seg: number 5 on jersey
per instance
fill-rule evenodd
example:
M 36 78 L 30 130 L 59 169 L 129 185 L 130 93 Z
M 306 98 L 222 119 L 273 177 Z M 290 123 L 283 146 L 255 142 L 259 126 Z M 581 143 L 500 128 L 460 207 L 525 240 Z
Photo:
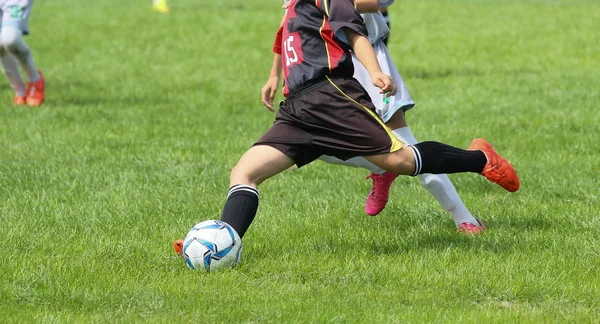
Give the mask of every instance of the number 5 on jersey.
M 294 35 L 289 35 L 287 39 L 283 42 L 285 55 L 286 63 L 286 67 L 288 67 L 298 62 L 298 56 L 295 49 L 294 48 Z

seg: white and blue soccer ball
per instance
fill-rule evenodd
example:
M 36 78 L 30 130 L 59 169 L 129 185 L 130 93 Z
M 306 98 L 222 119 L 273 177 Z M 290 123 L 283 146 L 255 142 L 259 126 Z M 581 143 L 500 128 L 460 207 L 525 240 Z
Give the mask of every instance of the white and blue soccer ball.
M 219 220 L 208 220 L 199 223 L 192 227 L 186 236 L 183 243 L 182 254 L 188 266 L 193 270 L 200 270 L 210 272 L 231 268 L 240 262 L 242 250 L 242 242 L 237 232 L 228 224 Z

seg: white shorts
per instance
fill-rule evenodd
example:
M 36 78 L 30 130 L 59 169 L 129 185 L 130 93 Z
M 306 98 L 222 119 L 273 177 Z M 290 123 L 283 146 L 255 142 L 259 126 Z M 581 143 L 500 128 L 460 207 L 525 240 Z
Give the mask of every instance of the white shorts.
M 4 26 L 9 26 L 18 28 L 22 30 L 25 35 L 29 34 L 28 22 L 31 10 L 33 4 L 33 0 L 0 0 L 0 28 Z
M 395 96 L 385 98 L 384 95 L 379 93 L 380 89 L 373 85 L 369 74 L 365 67 L 361 64 L 353 53 L 354 72 L 354 76 L 367 91 L 373 102 L 376 108 L 376 112 L 384 122 L 388 122 L 391 117 L 400 109 L 407 111 L 416 105 L 410 96 L 407 88 L 402 78 L 394 64 L 386 47 L 380 39 L 373 46 L 377 58 L 382 71 L 384 73 L 391 76 L 398 87 L 398 91 Z

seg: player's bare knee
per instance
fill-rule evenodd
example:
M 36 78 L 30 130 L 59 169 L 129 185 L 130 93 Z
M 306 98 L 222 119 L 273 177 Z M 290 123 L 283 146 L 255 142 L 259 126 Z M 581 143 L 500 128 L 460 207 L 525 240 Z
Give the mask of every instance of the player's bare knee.
M 396 152 L 395 151 L 391 157 L 392 167 L 393 168 L 392 172 L 401 175 L 413 175 L 415 168 L 415 164 L 414 157 L 410 148 L 404 148 Z
M 245 168 L 243 164 L 238 163 L 232 169 L 230 173 L 230 182 L 236 184 L 248 184 L 249 181 L 247 172 L 247 168 Z
M 251 166 L 247 165 L 240 161 L 230 172 L 230 184 L 245 184 L 254 186 L 258 186 L 264 179 L 260 179 L 257 174 L 257 170 L 253 170 Z

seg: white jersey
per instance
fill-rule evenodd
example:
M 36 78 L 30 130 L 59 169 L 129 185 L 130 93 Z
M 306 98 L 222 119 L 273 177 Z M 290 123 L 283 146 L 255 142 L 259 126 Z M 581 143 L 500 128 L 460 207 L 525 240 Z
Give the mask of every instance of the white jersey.
M 381 40 L 388 36 L 390 32 L 384 17 L 381 12 L 361 14 L 364 20 L 366 28 L 368 32 L 368 36 L 367 37 L 371 44 L 375 44 L 379 40 Z
M 389 35 L 390 31 L 384 16 L 380 11 L 376 13 L 371 13 L 361 14 L 364 20 L 368 34 L 368 38 L 371 44 L 375 44 L 379 40 L 385 39 Z M 393 4 L 394 0 L 380 0 L 379 3 L 381 7 L 388 7 Z
M 33 0 L 0 0 L 0 28 L 3 26 L 9 26 L 21 29 L 25 35 L 29 34 L 29 29 L 28 22 L 31 10 L 33 4 Z
M 373 85 L 369 73 L 356 57 L 354 53 L 352 57 L 354 65 L 354 76 L 366 90 L 375 106 L 377 115 L 386 123 L 399 109 L 406 111 L 415 105 L 401 76 L 394 64 L 388 51 L 383 41 L 378 40 L 373 46 L 378 62 L 383 73 L 391 76 L 398 88 L 397 93 L 393 96 L 387 98 L 380 94 L 380 89 Z

